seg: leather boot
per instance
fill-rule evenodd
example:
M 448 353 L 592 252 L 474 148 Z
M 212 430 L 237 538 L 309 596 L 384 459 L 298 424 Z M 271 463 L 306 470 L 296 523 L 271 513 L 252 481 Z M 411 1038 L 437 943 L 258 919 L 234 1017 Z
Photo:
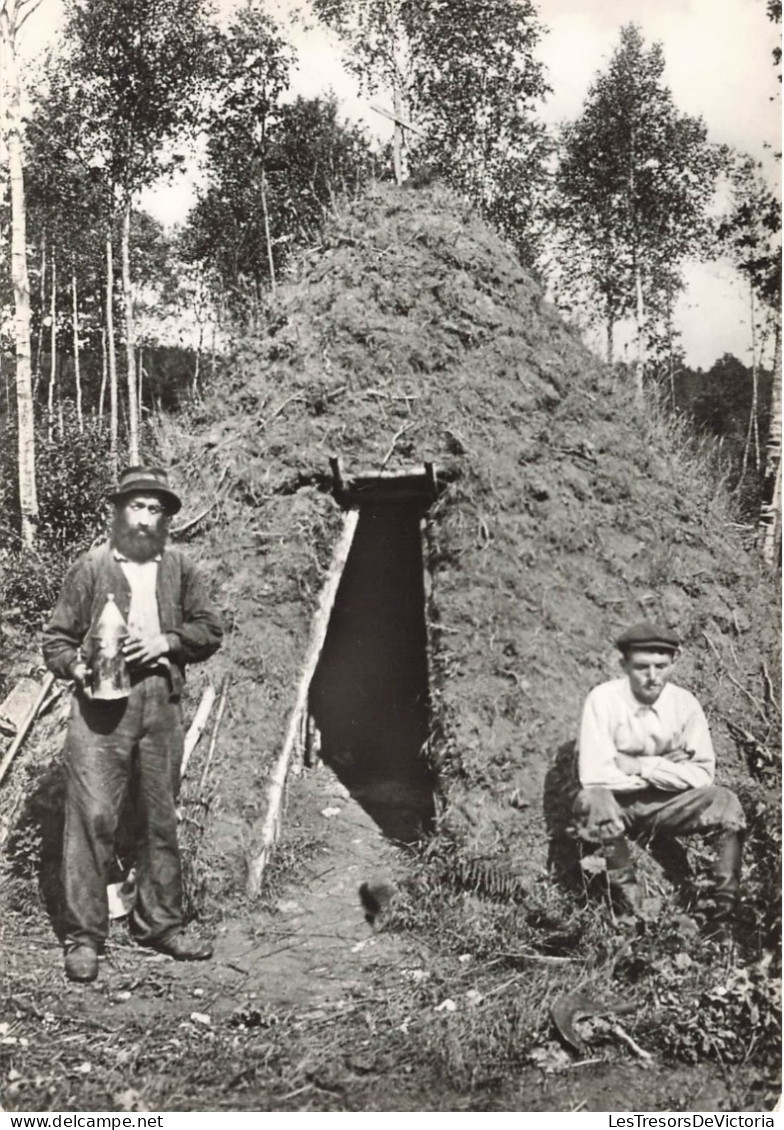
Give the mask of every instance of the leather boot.
M 723 831 L 716 841 L 712 875 L 711 906 L 708 911 L 704 934 L 709 937 L 720 938 L 730 936 L 737 909 L 742 858 L 743 836 L 741 832 Z
M 614 907 L 622 916 L 635 916 L 640 914 L 642 899 L 631 857 L 629 841 L 623 836 L 604 844 L 604 854 L 611 900 Z

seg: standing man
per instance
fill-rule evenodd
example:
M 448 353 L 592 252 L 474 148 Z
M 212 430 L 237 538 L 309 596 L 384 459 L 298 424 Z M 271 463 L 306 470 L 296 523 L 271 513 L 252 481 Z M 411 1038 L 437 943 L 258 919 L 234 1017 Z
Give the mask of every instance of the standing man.
M 679 639 L 671 630 L 645 621 L 628 628 L 617 641 L 623 676 L 594 687 L 584 704 L 578 743 L 578 774 L 581 787 L 573 806 L 578 833 L 583 840 L 603 845 L 611 897 L 620 911 L 634 914 L 640 911 L 640 899 L 627 836 L 644 839 L 671 879 L 688 875 L 686 855 L 674 838 L 695 833 L 715 833 L 715 856 L 712 870 L 713 910 L 709 923 L 710 933 L 723 933 L 732 921 L 737 903 L 745 817 L 737 796 L 727 788 L 714 785 L 715 757 L 708 725 L 700 704 L 692 694 L 669 681 L 679 649 Z
M 138 466 L 128 469 L 109 498 L 114 507 L 110 543 L 85 552 L 68 571 L 53 615 L 44 633 L 43 650 L 47 667 L 58 677 L 73 680 L 75 687 L 65 749 L 66 789 L 63 861 L 65 906 L 65 974 L 71 981 L 92 982 L 98 974 L 98 955 L 109 932 L 107 884 L 121 805 L 135 764 L 139 790 L 134 800 L 137 835 L 137 895 L 129 926 L 137 942 L 181 960 L 205 960 L 213 954 L 209 944 L 187 938 L 183 931 L 182 886 L 175 805 L 183 747 L 183 730 L 180 697 L 186 664 L 205 660 L 219 648 L 223 630 L 200 570 L 178 549 L 167 545 L 170 519 L 182 506 L 161 469 Z M 129 630 L 121 649 L 127 669 L 125 696 L 106 700 L 93 697 L 90 647 L 107 600 L 112 597 Z

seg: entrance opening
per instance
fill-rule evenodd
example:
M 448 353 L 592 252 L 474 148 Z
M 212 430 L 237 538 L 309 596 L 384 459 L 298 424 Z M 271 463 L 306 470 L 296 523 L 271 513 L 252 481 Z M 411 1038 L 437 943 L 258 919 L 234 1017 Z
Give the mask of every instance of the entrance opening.
M 435 778 L 422 752 L 430 731 L 430 707 L 421 522 L 426 505 L 421 496 L 403 498 L 391 491 L 388 503 L 376 491 L 373 500 L 361 505 L 356 533 L 337 592 L 323 648 L 309 691 L 309 711 L 321 735 L 321 757 L 388 837 L 411 844 L 430 831 L 435 814 L 434 797 Z

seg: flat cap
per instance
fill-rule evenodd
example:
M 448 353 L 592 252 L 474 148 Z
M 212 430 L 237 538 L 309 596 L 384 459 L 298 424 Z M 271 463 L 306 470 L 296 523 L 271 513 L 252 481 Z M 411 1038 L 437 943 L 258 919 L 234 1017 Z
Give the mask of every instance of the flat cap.
M 171 514 L 176 514 L 181 508 L 182 503 L 177 494 L 171 489 L 166 472 L 160 468 L 137 465 L 126 469 L 122 474 L 115 490 L 107 496 L 111 502 L 118 502 L 123 498 L 133 493 L 146 494 L 156 494 L 162 497 L 165 501 L 167 511 Z
M 651 647 L 674 652 L 680 645 L 680 640 L 675 632 L 659 624 L 649 621 L 643 621 L 633 625 L 624 631 L 615 642 L 620 651 L 625 652 L 633 648 Z

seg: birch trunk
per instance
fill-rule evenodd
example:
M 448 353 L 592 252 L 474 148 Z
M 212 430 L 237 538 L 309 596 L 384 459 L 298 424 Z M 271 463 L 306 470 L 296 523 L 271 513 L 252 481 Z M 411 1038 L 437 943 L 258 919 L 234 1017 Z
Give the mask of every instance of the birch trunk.
M 635 364 L 635 395 L 638 402 L 642 402 L 644 393 L 644 355 L 643 334 L 644 306 L 642 282 L 642 274 L 638 264 L 635 268 L 636 312 L 636 344 L 637 352 Z
M 77 419 L 79 433 L 83 433 L 83 418 L 82 395 L 80 364 L 79 324 L 77 278 L 75 268 L 72 272 L 72 308 L 74 372 Z
M 105 397 L 107 382 L 108 365 L 107 362 L 106 331 L 105 327 L 102 327 L 101 334 L 101 360 L 102 364 L 98 406 L 98 416 L 101 427 L 103 427 L 103 421 L 105 405 Z
M 757 417 L 758 409 L 758 379 L 754 292 L 750 287 L 751 340 L 752 348 L 752 391 L 748 425 L 742 460 L 741 471 L 738 486 L 743 483 L 747 474 L 752 445 L 754 441 L 755 461 L 755 468 L 759 471 L 760 463 L 759 437 Z
M 266 247 L 270 277 L 271 288 L 274 293 L 276 287 L 276 276 L 267 205 L 266 186 L 266 176 L 262 168 L 261 183 L 261 200 L 264 226 Z
M 51 257 L 52 273 L 50 300 L 50 367 L 48 391 L 47 416 L 48 436 L 50 443 L 53 437 L 54 392 L 57 379 L 57 346 L 56 323 L 57 283 L 56 260 L 53 248 Z
M 133 466 L 139 463 L 139 418 L 137 398 L 137 383 L 135 362 L 134 309 L 130 265 L 130 236 L 131 202 L 129 197 L 125 202 L 123 213 L 121 251 L 125 325 L 128 405 L 129 461 Z
M 16 39 L 20 17 L 24 5 L 17 0 L 4 0 L 0 5 L 0 119 L 5 130 L 11 194 L 11 269 L 15 315 L 16 391 L 18 431 L 18 481 L 21 516 L 21 534 L 24 545 L 34 546 L 38 514 L 31 362 L 30 295 L 27 262 L 25 201 L 21 128 L 20 87 L 16 46 Z
M 774 565 L 780 557 L 782 533 L 781 492 L 782 393 L 781 352 L 781 324 L 776 319 L 769 430 L 765 456 L 765 474 L 763 482 L 763 501 L 760 513 L 760 546 L 763 558 L 770 565 Z
M 137 368 L 138 376 L 138 396 L 137 400 L 138 406 L 138 418 L 141 427 L 142 416 L 143 396 L 143 381 L 144 377 L 143 360 L 143 348 L 141 343 L 138 348 Z
M 39 297 L 39 323 L 37 339 L 36 356 L 33 389 L 33 397 L 34 401 L 41 376 L 41 368 L 44 328 L 44 318 L 43 314 L 45 298 L 47 251 L 48 249 L 45 231 L 42 240 L 41 264 Z
M 110 458 L 113 469 L 117 470 L 118 442 L 118 392 L 114 327 L 113 297 L 114 281 L 113 250 L 111 228 L 106 238 L 106 292 L 105 311 L 110 410 Z

